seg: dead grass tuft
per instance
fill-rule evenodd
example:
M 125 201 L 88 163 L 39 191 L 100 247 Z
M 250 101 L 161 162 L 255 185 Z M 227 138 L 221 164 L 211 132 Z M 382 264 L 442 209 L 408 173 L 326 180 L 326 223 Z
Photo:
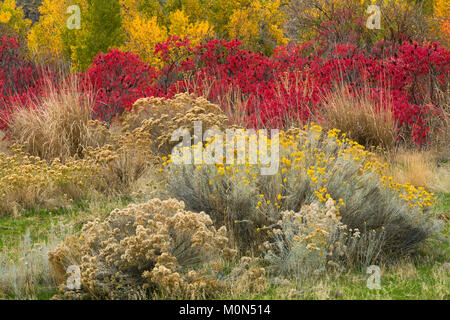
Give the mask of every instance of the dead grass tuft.
M 389 96 L 383 102 L 381 107 L 377 105 L 375 101 L 371 99 L 368 92 L 359 93 L 351 92 L 347 87 L 341 86 L 324 98 L 323 104 L 324 106 L 321 115 L 326 126 L 330 129 L 336 128 L 347 134 L 352 139 L 364 146 L 370 146 L 381 147 L 385 149 L 390 149 L 395 145 L 397 138 L 397 125 L 395 121 Z
M 96 144 L 96 139 L 92 135 L 89 124 L 92 109 L 94 105 L 94 95 L 88 91 L 81 91 L 76 77 L 71 77 L 58 84 L 48 81 L 44 90 L 44 94 L 29 106 L 18 105 L 13 108 L 15 110 L 10 121 L 8 135 L 16 142 L 23 146 L 23 150 L 29 154 L 47 160 L 59 158 L 63 161 L 69 157 L 80 156 L 85 147 Z

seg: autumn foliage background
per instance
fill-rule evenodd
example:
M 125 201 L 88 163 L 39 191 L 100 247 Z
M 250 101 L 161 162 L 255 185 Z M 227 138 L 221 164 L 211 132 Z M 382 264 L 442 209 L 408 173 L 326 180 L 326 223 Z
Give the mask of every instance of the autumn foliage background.
M 216 297 L 222 291 L 258 292 L 264 291 L 269 272 L 299 275 L 298 261 L 304 262 L 310 276 L 316 269 L 360 268 L 374 262 L 391 263 L 414 252 L 437 231 L 436 217 L 448 225 L 448 215 L 435 212 L 435 192 L 449 194 L 449 136 L 450 6 L 447 0 L 164 0 L 41 0 L 39 8 L 30 8 L 25 1 L 0 0 L 0 216 L 19 217 L 25 210 L 73 208 L 80 204 L 104 203 L 113 199 L 136 205 L 107 212 L 108 217 L 89 216 L 82 230 L 38 259 L 47 269 L 38 270 L 51 287 L 64 282 L 70 258 L 83 260 L 83 280 L 90 284 L 70 298 L 195 298 Z M 277 175 L 267 179 L 254 175 L 254 168 L 190 166 L 171 167 L 169 134 L 182 125 L 191 128 L 194 120 L 212 128 L 273 128 L 283 130 L 283 162 Z M 42 281 L 29 276 L 12 279 L 0 277 L 0 293 L 38 286 Z M 381 29 L 369 28 L 367 6 L 374 4 L 381 9 Z M 81 28 L 68 29 L 69 6 L 80 7 Z M 109 228 L 126 220 L 136 224 L 124 233 Z M 98 280 L 95 269 L 111 275 L 111 281 Z M 148 237 L 157 248 L 148 259 Z M 113 260 L 120 254 L 128 258 L 124 263 Z M 150 227 L 157 223 L 164 225 L 163 229 Z M 106 240 L 118 237 L 109 247 Z M 0 258 L 0 270 L 14 270 L 3 266 Z M 250 250 L 256 257 L 246 257 Z
M 205 96 L 231 113 L 240 112 L 240 121 L 250 125 L 280 127 L 293 120 L 303 122 L 320 119 L 324 98 L 338 87 L 347 86 L 351 94 L 363 93 L 370 96 L 375 109 L 391 108 L 397 125 L 396 135 L 405 142 L 421 144 L 429 142 L 431 131 L 439 130 L 433 119 L 449 116 L 441 95 L 448 90 L 449 52 L 445 47 L 448 31 L 448 5 L 443 1 L 426 2 L 380 1 L 383 28 L 379 31 L 366 28 L 365 3 L 358 1 L 213 1 L 210 6 L 196 0 L 182 1 L 169 1 L 162 7 L 155 2 L 142 0 L 100 1 L 74 1 L 81 9 L 82 29 L 69 30 L 66 26 L 67 14 L 65 10 L 72 2 L 45 0 L 39 8 L 40 18 L 33 26 L 13 0 L 5 0 L 1 6 L 0 22 L 18 37 L 2 37 L 1 44 L 2 67 L 1 72 L 2 89 L 1 126 L 6 130 L 11 101 L 26 101 L 39 95 L 44 81 L 56 81 L 62 70 L 81 72 L 80 80 L 95 90 L 97 102 L 94 114 L 100 120 L 109 121 L 129 108 L 138 98 L 150 96 L 170 97 L 176 93 L 188 91 Z

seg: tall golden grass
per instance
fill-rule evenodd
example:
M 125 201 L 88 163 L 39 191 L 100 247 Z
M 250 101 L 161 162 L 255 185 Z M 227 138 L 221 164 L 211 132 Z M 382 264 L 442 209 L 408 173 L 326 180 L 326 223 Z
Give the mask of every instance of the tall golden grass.
M 331 129 L 336 128 L 347 134 L 350 138 L 365 146 L 370 146 L 381 147 L 385 149 L 390 149 L 394 147 L 397 139 L 397 125 L 393 113 L 392 105 L 388 94 L 381 107 L 377 107 L 376 102 L 371 99 L 369 93 L 364 90 L 360 93 L 351 92 L 347 87 L 341 85 L 335 90 L 323 98 L 323 108 L 320 113 L 326 127 Z
M 80 90 L 78 79 L 74 76 L 62 80 L 57 85 L 49 80 L 46 84 L 43 95 L 29 105 L 17 105 L 9 123 L 8 135 L 16 142 L 23 146 L 23 151 L 46 160 L 51 160 L 58 157 L 63 161 L 69 157 L 82 156 L 82 152 L 87 146 L 96 145 L 95 139 L 89 125 L 94 104 L 94 94 L 88 90 Z
M 389 173 L 394 179 L 396 181 L 403 184 L 409 183 L 413 185 L 423 187 L 433 192 L 439 192 L 446 193 L 450 192 L 450 164 L 447 162 L 439 162 L 439 155 L 436 151 L 422 150 L 401 149 L 394 152 L 387 153 L 386 159 L 390 164 Z
M 9 152 L 8 147 L 8 143 L 6 141 L 5 137 L 5 133 L 2 131 L 0 131 L 0 153 L 5 153 Z
M 437 113 L 431 116 L 428 120 L 428 124 L 430 128 L 430 132 L 429 143 L 430 147 L 436 151 L 440 157 L 447 161 L 450 160 L 450 97 L 449 90 L 444 91 L 439 88 L 435 88 L 435 104 L 438 108 Z M 432 101 L 429 102 L 432 104 Z

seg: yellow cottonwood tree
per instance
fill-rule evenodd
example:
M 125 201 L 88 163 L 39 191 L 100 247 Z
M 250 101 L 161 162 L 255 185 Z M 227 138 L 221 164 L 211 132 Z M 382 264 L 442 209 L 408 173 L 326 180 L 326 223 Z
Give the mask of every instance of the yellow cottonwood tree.
M 87 5 L 81 9 L 81 13 L 82 17 L 81 22 L 81 29 L 70 30 L 67 28 L 64 32 L 64 37 L 66 54 L 71 57 L 71 66 L 73 71 L 84 71 L 91 65 L 94 57 L 101 52 L 105 53 L 114 48 L 118 48 L 123 45 L 125 38 L 123 31 L 123 25 L 122 8 L 119 0 L 84 0 Z M 83 6 L 80 2 L 78 5 Z
M 33 25 L 28 35 L 27 44 L 29 49 L 38 59 L 55 61 L 63 57 L 63 43 L 62 34 L 67 18 L 66 12 L 68 5 L 68 1 L 56 0 L 44 0 L 39 8 L 40 18 L 38 22 Z
M 169 22 L 169 36 L 179 36 L 183 38 L 188 38 L 194 46 L 200 44 L 202 40 L 208 37 L 212 36 L 213 27 L 206 21 L 198 21 L 191 24 L 187 15 L 181 10 L 177 10 L 170 15 Z
M 230 38 L 235 38 L 241 40 L 244 44 L 249 44 L 257 38 L 259 37 L 259 32 L 260 30 L 257 21 L 254 21 L 254 14 L 252 18 L 252 8 L 247 8 L 245 9 L 240 9 L 234 10 L 230 18 L 230 21 L 227 26 L 227 30 Z
M 190 23 L 208 20 L 208 13 L 210 9 L 209 6 L 209 0 L 167 0 L 165 7 L 166 12 L 174 12 L 178 10 L 182 10 L 189 19 Z
M 24 13 L 21 7 L 17 7 L 15 0 L 5 0 L 0 2 L 0 23 L 6 24 L 17 32 L 21 36 L 25 36 L 27 32 L 31 25 L 31 21 L 28 19 L 24 19 Z
M 189 18 L 183 10 L 176 10 L 168 15 L 166 24 L 161 23 L 156 15 L 148 17 L 147 15 L 139 10 L 139 0 L 121 0 L 122 6 L 123 25 L 127 38 L 121 49 L 127 51 L 140 55 L 142 59 L 155 67 L 162 67 L 161 62 L 159 58 L 154 55 L 155 44 L 165 41 L 171 36 L 178 36 L 182 38 L 189 38 L 193 45 L 197 45 L 205 38 L 212 35 L 212 26 L 206 21 L 200 21 L 190 22 Z
M 139 55 L 145 61 L 155 66 L 160 65 L 160 60 L 154 56 L 154 50 L 156 44 L 167 40 L 168 36 L 166 28 L 158 26 L 157 17 L 146 18 L 138 14 L 132 18 L 124 19 L 123 24 L 127 37 L 124 44 L 120 49 L 124 51 L 132 52 Z
M 290 40 L 285 37 L 284 30 L 285 18 L 281 9 L 281 0 L 253 0 L 248 7 L 233 10 L 230 20 L 226 28 L 229 37 L 233 39 L 236 38 L 241 40 L 247 48 L 263 52 L 269 55 L 276 46 L 285 44 Z
M 120 0 L 122 8 L 122 21 L 126 36 L 125 42 L 121 48 L 121 50 L 131 52 L 139 55 L 143 61 L 147 62 L 154 66 L 159 66 L 161 62 L 158 58 L 154 56 L 155 44 L 165 41 L 168 37 L 168 33 L 166 28 L 158 23 L 157 11 L 160 10 L 155 6 L 147 7 L 146 11 L 142 12 L 141 7 L 144 2 L 141 0 Z
M 433 17 L 434 19 L 435 26 L 434 30 L 437 35 L 438 33 L 440 38 L 448 45 L 449 44 L 450 30 L 450 2 L 447 0 L 435 0 L 433 5 L 434 13 Z
M 207 14 L 209 22 L 213 25 L 214 29 L 219 37 L 227 38 L 229 33 L 228 28 L 230 21 L 232 15 L 235 10 L 243 9 L 249 7 L 251 0 L 210 0 L 209 8 Z
M 153 17 L 157 17 L 157 21 L 159 25 L 166 25 L 167 19 L 165 9 L 166 6 L 158 0 L 119 0 L 122 7 L 122 14 L 124 19 L 140 15 L 140 16 L 144 18 L 149 19 Z

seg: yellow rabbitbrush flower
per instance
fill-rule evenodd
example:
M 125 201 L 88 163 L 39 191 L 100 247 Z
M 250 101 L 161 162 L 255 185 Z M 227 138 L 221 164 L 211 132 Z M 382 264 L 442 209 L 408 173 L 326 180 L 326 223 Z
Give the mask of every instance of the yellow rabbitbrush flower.
M 334 130 L 326 132 L 318 125 L 311 125 L 304 128 L 280 132 L 279 159 L 278 173 L 270 176 L 261 175 L 260 168 L 268 166 L 258 161 L 250 164 L 247 156 L 244 163 L 221 165 L 187 165 L 172 164 L 164 168 L 169 180 L 168 187 L 171 192 L 193 207 L 200 208 L 212 216 L 214 220 L 225 224 L 233 234 L 229 236 L 241 250 L 255 249 L 254 244 L 267 238 L 267 232 L 261 232 L 261 226 L 271 226 L 277 223 L 280 213 L 284 210 L 298 210 L 304 205 L 308 205 L 313 201 L 324 203 L 332 199 L 338 214 L 348 221 L 349 227 L 363 229 L 363 220 L 371 230 L 383 227 L 388 231 L 396 229 L 398 221 L 406 221 L 400 228 L 415 228 L 411 223 L 417 226 L 416 218 L 421 221 L 422 236 L 429 235 L 434 225 L 433 196 L 425 190 L 406 185 L 395 184 L 385 177 L 386 164 L 379 162 L 374 154 L 370 153 L 362 146 Z M 410 246 L 403 248 L 403 243 L 387 240 L 385 245 L 394 251 L 411 250 Z M 235 220 L 246 221 L 247 225 L 238 228 L 228 223 Z M 246 151 L 250 140 L 243 132 L 244 136 L 237 138 L 246 140 Z M 424 240 L 418 239 L 405 239 L 405 243 Z M 270 154 L 270 147 L 268 151 L 260 150 L 260 154 Z M 409 237 L 406 232 L 400 237 Z M 209 181 L 214 181 L 213 186 L 209 185 Z

